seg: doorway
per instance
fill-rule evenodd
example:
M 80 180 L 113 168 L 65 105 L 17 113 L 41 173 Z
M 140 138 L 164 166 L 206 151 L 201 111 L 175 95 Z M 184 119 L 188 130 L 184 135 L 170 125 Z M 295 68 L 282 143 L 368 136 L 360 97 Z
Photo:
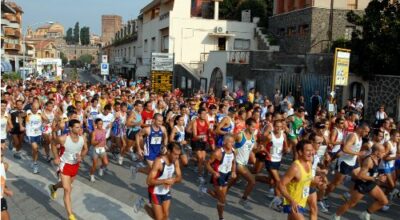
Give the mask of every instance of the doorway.
M 218 50 L 223 51 L 227 50 L 226 49 L 226 38 L 224 37 L 220 37 L 222 38 L 218 38 Z

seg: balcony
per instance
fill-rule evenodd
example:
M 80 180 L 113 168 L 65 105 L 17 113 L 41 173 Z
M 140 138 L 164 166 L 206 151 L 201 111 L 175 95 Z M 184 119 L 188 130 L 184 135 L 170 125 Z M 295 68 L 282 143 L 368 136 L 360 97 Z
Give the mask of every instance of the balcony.
M 16 29 L 8 28 L 7 27 L 4 31 L 5 36 L 10 36 L 19 38 L 21 35 L 20 31 Z
M 9 50 L 20 50 L 21 48 L 22 47 L 18 44 L 14 44 L 6 43 L 4 45 L 4 49 Z
M 228 63 L 235 64 L 249 64 L 250 55 L 250 51 L 227 51 L 228 55 L 229 58 Z
M 15 15 L 7 13 L 7 14 L 4 15 L 4 19 L 14 23 L 17 23 L 18 21 Z

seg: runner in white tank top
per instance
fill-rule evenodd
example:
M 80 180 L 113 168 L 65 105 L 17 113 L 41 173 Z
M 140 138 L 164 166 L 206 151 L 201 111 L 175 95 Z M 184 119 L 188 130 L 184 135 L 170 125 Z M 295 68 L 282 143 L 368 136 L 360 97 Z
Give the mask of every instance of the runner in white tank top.
M 50 195 L 53 200 L 57 197 L 56 190 L 59 188 L 69 189 L 64 191 L 64 202 L 68 217 L 69 220 L 77 220 L 72 211 L 71 197 L 72 191 L 72 184 L 78 172 L 80 162 L 82 161 L 88 150 L 86 138 L 79 135 L 81 131 L 81 124 L 79 120 L 71 119 L 68 124 L 70 131 L 68 135 L 58 136 L 56 140 L 56 144 L 60 144 L 62 146 L 58 154 L 56 146 L 52 148 L 54 157 L 54 163 L 59 166 L 59 173 L 60 181 L 54 185 L 51 184 L 49 185 Z
M 181 153 L 181 148 L 177 143 L 173 142 L 168 145 L 166 154 L 156 158 L 154 162 L 150 172 L 147 178 L 149 198 L 152 208 L 150 208 L 155 219 L 159 219 L 168 218 L 169 210 L 165 210 L 171 206 L 171 201 L 172 197 L 170 192 L 173 185 L 180 182 L 182 178 L 181 170 L 179 163 L 179 157 Z M 143 198 L 139 198 L 135 203 L 134 211 L 137 213 L 141 207 L 145 202 Z
M 255 136 L 256 126 L 256 122 L 253 118 L 246 119 L 245 126 L 246 126 L 245 130 L 239 133 L 235 137 L 235 141 L 236 159 L 237 167 L 236 171 L 239 177 L 243 177 L 247 182 L 245 190 L 239 202 L 245 209 L 250 209 L 252 208 L 249 203 L 247 199 L 249 195 L 253 189 L 255 185 L 255 179 L 254 177 L 247 167 L 251 153 L 256 146 L 256 140 Z M 229 183 L 229 187 L 235 184 L 238 177 Z M 252 162 L 255 163 L 255 161 Z

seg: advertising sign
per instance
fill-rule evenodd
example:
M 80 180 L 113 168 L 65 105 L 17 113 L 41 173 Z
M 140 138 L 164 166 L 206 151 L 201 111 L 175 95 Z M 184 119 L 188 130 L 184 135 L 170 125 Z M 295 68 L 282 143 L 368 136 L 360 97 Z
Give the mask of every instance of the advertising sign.
M 347 86 L 348 84 L 348 80 L 350 61 L 350 54 L 351 56 L 350 50 L 346 49 L 336 48 L 335 54 L 334 73 L 334 82 L 335 86 Z

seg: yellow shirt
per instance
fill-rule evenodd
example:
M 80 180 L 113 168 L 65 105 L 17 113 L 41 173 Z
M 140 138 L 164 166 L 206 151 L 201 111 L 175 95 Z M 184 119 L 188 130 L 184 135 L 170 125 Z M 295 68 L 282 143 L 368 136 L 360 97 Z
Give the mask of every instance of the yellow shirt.
M 289 194 L 296 203 L 300 206 L 304 208 L 306 205 L 309 194 L 310 185 L 313 178 L 312 177 L 311 164 L 307 164 L 309 165 L 309 172 L 306 172 L 306 171 L 303 166 L 298 159 L 293 162 L 296 163 L 300 169 L 301 177 L 299 181 L 291 181 L 287 186 L 287 190 Z M 284 200 L 284 205 L 288 205 L 291 203 L 285 199 Z
M 104 99 L 100 98 L 99 101 L 101 108 L 101 109 L 105 109 L 104 108 L 107 103 L 107 99 Z
M 248 100 L 250 103 L 254 103 L 254 93 L 249 92 L 248 95 Z

